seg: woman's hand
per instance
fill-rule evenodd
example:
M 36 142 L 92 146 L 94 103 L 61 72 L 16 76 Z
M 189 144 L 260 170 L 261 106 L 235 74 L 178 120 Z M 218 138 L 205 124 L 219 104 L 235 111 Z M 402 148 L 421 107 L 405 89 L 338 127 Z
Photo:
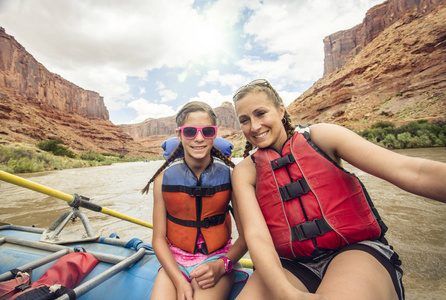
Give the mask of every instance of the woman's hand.
M 203 289 L 210 288 L 214 286 L 220 279 L 225 273 L 224 264 L 223 260 L 217 259 L 216 261 L 205 263 L 200 265 L 191 272 L 190 275 L 191 279 L 195 279 L 199 287 Z

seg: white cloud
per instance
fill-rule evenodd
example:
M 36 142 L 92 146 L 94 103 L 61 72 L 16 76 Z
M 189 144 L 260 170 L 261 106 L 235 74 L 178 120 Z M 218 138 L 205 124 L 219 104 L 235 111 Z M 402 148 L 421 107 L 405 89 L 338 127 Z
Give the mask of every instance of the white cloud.
M 213 108 L 220 107 L 223 102 L 228 101 L 232 101 L 232 96 L 230 95 L 223 95 L 219 93 L 216 89 L 212 89 L 211 92 L 204 92 L 206 91 L 199 92 L 197 97 L 193 97 L 189 100 L 192 101 L 200 101 L 204 102 L 208 104 Z
M 289 105 L 301 95 L 301 94 L 302 93 L 298 92 L 279 91 L 278 92 L 279 94 L 282 99 L 285 106 L 286 107 Z
M 149 118 L 159 118 L 171 116 L 175 114 L 174 109 L 170 106 L 163 104 L 158 104 L 152 103 L 142 98 L 129 102 L 127 106 L 134 109 L 137 113 L 137 117 L 129 123 L 138 123 L 143 121 Z
M 199 86 L 203 86 L 208 83 L 216 85 L 220 85 L 224 87 L 226 86 L 231 88 L 231 89 L 234 93 L 238 88 L 244 84 L 246 84 L 249 79 L 242 75 L 238 74 L 220 74 L 220 70 L 212 70 L 207 72 L 207 73 L 202 79 L 199 84 Z

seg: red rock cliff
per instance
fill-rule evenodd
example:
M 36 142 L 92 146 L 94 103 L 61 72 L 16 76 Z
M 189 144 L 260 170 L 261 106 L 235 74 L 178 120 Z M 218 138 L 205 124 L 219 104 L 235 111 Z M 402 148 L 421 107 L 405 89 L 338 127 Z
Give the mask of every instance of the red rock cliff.
M 401 12 L 401 17 L 383 30 L 375 30 L 380 32 L 370 43 L 363 44 L 363 48 L 340 67 L 325 75 L 291 104 L 287 108 L 295 122 L 300 124 L 325 122 L 339 124 L 358 129 L 370 126 L 377 121 L 390 121 L 398 124 L 423 119 L 446 122 L 446 1 L 434 1 L 440 3 L 431 10 L 415 13 L 410 5 L 403 5 L 404 2 L 408 4 L 420 1 L 394 1 L 387 2 L 371 9 L 375 13 L 380 10 L 387 11 L 386 5 L 392 4 L 397 7 L 409 7 L 405 13 Z M 360 27 L 356 26 L 354 30 L 344 32 L 351 34 Z M 386 20 L 383 14 L 381 19 Z
M 4 29 L 0 27 L 0 145 L 16 143 L 36 144 L 40 141 L 52 139 L 60 139 L 77 154 L 91 150 L 100 153 L 107 152 L 123 154 L 127 156 L 135 156 L 149 158 L 160 153 L 159 149 L 153 148 L 157 151 L 151 151 L 133 139 L 110 121 L 108 113 L 101 96 L 95 92 L 85 90 L 49 71 L 32 57 L 12 36 L 6 34 Z
M 364 48 L 369 43 L 388 27 L 404 16 L 406 19 L 402 21 L 408 23 L 413 16 L 422 14 L 424 15 L 431 11 L 445 0 L 388 0 L 381 4 L 374 7 L 368 11 L 362 23 L 348 30 L 340 31 L 329 36 L 324 39 L 324 50 L 325 54 L 324 65 L 324 75 L 332 72 L 341 67 L 350 60 Z
M 30 54 L 11 36 L 5 33 L 5 29 L 0 27 L 0 87 L 14 90 L 21 95 L 38 102 L 43 105 L 58 109 L 63 112 L 76 114 L 84 117 L 96 119 L 108 120 L 109 116 L 108 111 L 101 96 L 96 92 L 85 90 L 66 80 L 56 74 L 50 72 Z

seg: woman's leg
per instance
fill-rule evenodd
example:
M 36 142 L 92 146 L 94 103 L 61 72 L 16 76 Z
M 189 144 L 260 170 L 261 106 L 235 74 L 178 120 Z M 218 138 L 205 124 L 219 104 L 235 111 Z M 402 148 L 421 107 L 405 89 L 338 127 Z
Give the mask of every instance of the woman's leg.
M 151 295 L 151 300 L 163 299 L 170 300 L 170 299 L 175 300 L 176 298 L 176 289 L 172 281 L 163 268 L 162 267 L 159 271 L 154 284 Z
M 358 250 L 350 250 L 341 253 L 334 258 L 330 263 L 323 279 L 316 293 L 323 295 L 332 300 L 343 299 L 341 300 L 356 299 L 373 300 L 378 299 L 383 300 L 387 299 L 391 300 L 398 299 L 394 284 L 389 273 L 383 265 L 374 257 L 370 254 L 366 252 Z
M 242 300 L 263 299 L 267 300 L 276 298 L 270 293 L 259 274 L 255 270 L 246 283 L 244 287 L 238 296 L 236 300 Z M 308 292 L 307 288 L 305 287 L 303 283 L 290 272 L 288 270 L 284 269 L 285 274 L 289 282 L 297 289 L 306 292 Z

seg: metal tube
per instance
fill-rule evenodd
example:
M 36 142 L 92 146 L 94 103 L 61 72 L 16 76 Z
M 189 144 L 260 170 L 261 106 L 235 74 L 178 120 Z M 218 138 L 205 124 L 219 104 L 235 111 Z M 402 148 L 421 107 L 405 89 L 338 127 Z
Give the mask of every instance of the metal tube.
M 65 249 L 69 249 L 69 252 L 74 252 L 74 249 L 70 247 L 60 245 L 50 244 L 34 241 L 29 241 L 24 239 L 7 236 L 3 236 L 6 238 L 6 242 L 13 244 L 30 247 L 38 249 L 45 250 L 51 252 L 56 252 Z M 126 258 L 126 257 L 91 251 L 87 251 L 99 260 L 103 262 L 114 264 L 118 263 Z
M 145 249 L 139 249 L 135 254 L 127 258 L 121 262 L 112 267 L 98 275 L 86 282 L 73 289 L 75 293 L 77 298 L 80 297 L 89 291 L 110 278 L 118 273 L 124 269 L 132 265 L 138 261 L 143 257 L 145 253 Z M 57 299 L 55 300 L 69 300 L 69 295 L 65 294 Z
M 50 239 L 55 239 L 65 227 L 68 222 L 70 221 L 74 214 L 73 211 L 70 211 L 66 216 L 64 220 L 59 224 L 53 223 L 56 227 L 54 231 L 49 238 Z M 50 231 L 50 228 L 49 229 Z
M 17 269 L 23 272 L 25 272 L 30 269 L 32 270 L 59 258 L 70 252 L 68 248 L 67 249 L 63 249 L 44 257 L 19 267 L 17 267 Z M 0 282 L 6 280 L 8 280 L 14 278 L 14 274 L 10 271 L 8 271 L 0 275 Z
M 86 231 L 88 236 L 90 237 L 94 237 L 95 235 L 92 227 L 87 216 L 82 212 L 78 210 L 76 210 L 75 213 L 76 216 L 80 218 Z

